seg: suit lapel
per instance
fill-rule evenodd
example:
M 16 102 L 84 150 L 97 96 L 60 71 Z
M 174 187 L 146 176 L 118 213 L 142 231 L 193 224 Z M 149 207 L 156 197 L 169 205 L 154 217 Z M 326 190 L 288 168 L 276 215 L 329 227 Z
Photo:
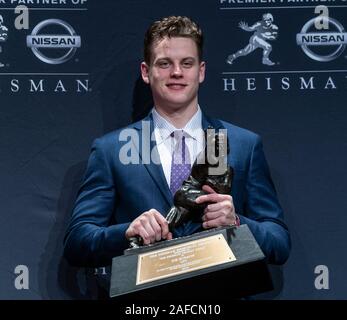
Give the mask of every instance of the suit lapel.
M 205 130 L 209 127 L 210 127 L 216 130 L 223 129 L 224 127 L 220 120 L 211 118 L 207 116 L 203 113 L 202 114 L 202 126 L 203 130 Z
M 145 118 L 141 121 L 137 122 L 134 126 L 139 132 L 140 143 L 139 147 L 139 154 L 140 160 L 157 186 L 166 201 L 170 207 L 173 205 L 173 198 L 165 177 L 162 166 L 160 162 L 159 154 L 157 150 L 156 143 L 154 135 L 153 120 L 151 114 Z M 147 186 L 142 186 L 145 188 Z

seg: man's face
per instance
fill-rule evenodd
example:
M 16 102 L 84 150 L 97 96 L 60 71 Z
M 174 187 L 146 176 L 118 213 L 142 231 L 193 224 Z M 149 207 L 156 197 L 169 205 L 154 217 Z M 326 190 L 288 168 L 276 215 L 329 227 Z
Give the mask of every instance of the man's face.
M 193 40 L 189 38 L 177 37 L 172 38 L 165 38 L 159 42 L 154 44 L 152 50 L 151 64 L 148 66 L 144 61 L 141 65 L 141 71 L 143 80 L 151 86 L 154 102 L 157 107 L 167 109 L 176 110 L 187 107 L 197 105 L 197 96 L 199 83 L 203 82 L 205 75 L 205 62 L 199 62 L 197 46 Z

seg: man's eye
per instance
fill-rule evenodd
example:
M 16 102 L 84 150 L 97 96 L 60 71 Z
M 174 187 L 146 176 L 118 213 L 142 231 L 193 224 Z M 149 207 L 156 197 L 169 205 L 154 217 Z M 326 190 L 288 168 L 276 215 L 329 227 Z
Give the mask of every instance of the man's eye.
M 167 62 L 159 62 L 158 64 L 160 68 L 168 68 L 169 67 L 169 63 Z
M 183 65 L 183 67 L 188 68 L 192 67 L 193 65 L 193 63 L 191 62 L 184 62 Z

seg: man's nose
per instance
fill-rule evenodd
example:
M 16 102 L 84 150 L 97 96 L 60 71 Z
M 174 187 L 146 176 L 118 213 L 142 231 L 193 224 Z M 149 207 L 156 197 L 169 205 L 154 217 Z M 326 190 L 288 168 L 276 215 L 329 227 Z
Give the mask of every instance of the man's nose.
M 182 68 L 180 64 L 174 64 L 172 70 L 171 75 L 174 77 L 181 77 L 182 75 Z

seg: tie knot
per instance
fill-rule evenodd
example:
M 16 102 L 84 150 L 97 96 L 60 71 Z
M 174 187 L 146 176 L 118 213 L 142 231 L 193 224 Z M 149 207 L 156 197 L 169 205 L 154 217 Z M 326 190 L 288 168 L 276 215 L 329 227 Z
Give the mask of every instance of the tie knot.
M 172 142 L 172 152 L 176 154 L 179 153 L 184 157 L 184 154 L 187 153 L 187 149 L 185 132 L 182 130 L 176 130 L 171 133 L 171 137 L 173 137 L 174 138 Z
M 171 137 L 172 137 L 177 141 L 179 142 L 185 138 L 185 134 L 183 130 L 175 130 L 171 133 Z

